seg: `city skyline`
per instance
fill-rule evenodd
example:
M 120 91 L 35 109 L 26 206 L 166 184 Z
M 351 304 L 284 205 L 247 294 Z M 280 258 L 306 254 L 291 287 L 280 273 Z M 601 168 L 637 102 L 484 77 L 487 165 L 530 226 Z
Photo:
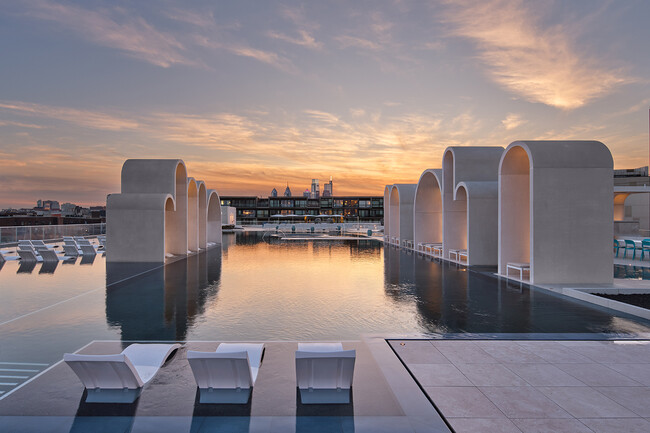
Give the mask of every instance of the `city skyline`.
M 131 2 L 30 0 L 0 5 L 0 45 L 4 54 L 0 77 L 0 208 L 33 206 L 38 198 L 89 205 L 103 205 L 106 194 L 119 192 L 121 166 L 127 158 L 183 158 L 193 174 L 224 195 L 268 195 L 273 187 L 309 185 L 310 179 L 335 177 L 337 195 L 356 194 L 383 195 L 384 179 L 413 184 L 424 169 L 440 167 L 440 155 L 446 146 L 506 146 L 517 139 L 599 139 L 611 149 L 616 169 L 648 166 L 648 122 L 650 59 L 643 55 L 650 31 L 645 22 L 650 13 L 648 2 L 575 1 L 531 2 L 504 0 L 416 3 L 402 1 L 304 4 L 293 2 L 193 2 L 191 6 L 170 0 L 151 5 Z

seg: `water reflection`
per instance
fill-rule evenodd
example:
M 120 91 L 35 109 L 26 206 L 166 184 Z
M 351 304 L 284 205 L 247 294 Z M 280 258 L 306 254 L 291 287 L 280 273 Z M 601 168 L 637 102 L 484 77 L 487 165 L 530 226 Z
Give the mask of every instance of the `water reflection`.
M 122 341 L 135 340 L 155 340 L 182 341 L 186 339 L 188 330 L 204 312 L 206 304 L 215 297 L 219 289 L 221 276 L 221 251 L 218 247 L 167 265 L 107 263 L 106 320 L 110 326 L 119 327 Z M 122 281 L 126 276 L 147 272 L 139 276 Z
M 415 306 L 423 332 L 488 333 L 598 332 L 621 332 L 620 322 L 611 316 L 611 311 L 537 289 L 531 289 L 528 285 L 494 277 L 495 269 L 467 269 L 448 262 L 412 254 L 387 246 L 384 250 L 384 288 L 386 295 L 396 303 Z

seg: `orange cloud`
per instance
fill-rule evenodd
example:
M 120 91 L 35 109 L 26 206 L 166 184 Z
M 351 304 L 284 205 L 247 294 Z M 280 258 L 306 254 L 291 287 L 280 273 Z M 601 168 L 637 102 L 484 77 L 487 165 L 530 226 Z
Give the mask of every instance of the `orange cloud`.
M 444 20 L 451 26 L 450 34 L 472 40 L 478 51 L 478 56 L 488 68 L 488 74 L 498 84 L 532 102 L 537 102 L 563 109 L 574 109 L 582 106 L 594 99 L 609 93 L 614 87 L 632 81 L 620 71 L 606 66 L 607 60 L 590 57 L 573 44 L 568 30 L 558 25 L 548 28 L 543 28 L 530 8 L 532 4 L 517 0 L 493 0 L 478 2 L 464 0 L 460 1 L 449 1 Z

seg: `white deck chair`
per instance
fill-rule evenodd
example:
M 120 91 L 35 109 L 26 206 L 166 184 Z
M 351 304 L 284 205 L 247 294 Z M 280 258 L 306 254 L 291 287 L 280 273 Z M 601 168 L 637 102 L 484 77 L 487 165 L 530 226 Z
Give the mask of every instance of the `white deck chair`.
M 41 257 L 36 255 L 35 251 L 32 249 L 33 250 L 24 249 L 26 250 L 20 249 L 16 252 L 18 252 L 20 259 L 21 263 L 28 262 L 33 262 L 42 261 Z
M 64 354 L 64 360 L 77 375 L 87 390 L 86 402 L 93 403 L 133 403 L 140 394 L 143 386 L 153 378 L 173 351 L 179 348 L 180 344 L 132 344 L 119 354 L 107 355 L 100 355 Z
M 58 262 L 59 258 L 57 254 L 54 250 L 47 249 L 47 247 L 41 247 L 43 248 L 38 250 L 38 251 L 41 256 L 43 262 Z
M 34 247 L 40 246 L 47 247 L 43 240 L 32 240 L 31 242 Z
M 356 354 L 356 350 L 343 350 L 342 343 L 299 343 L 296 353 L 296 371 L 297 385 L 299 389 L 301 402 L 305 404 L 349 404 L 350 400 Z
M 78 245 L 82 252 L 82 255 L 87 256 L 92 256 L 97 254 L 97 252 L 93 246 L 89 244 L 82 244 Z
M 255 383 L 262 360 L 264 349 L 264 344 L 246 343 L 221 343 L 215 352 L 209 352 L 187 351 L 187 358 L 200 391 L 200 403 L 241 404 L 245 404 L 249 401 L 252 389 Z
M 66 256 L 75 257 L 79 255 L 79 251 L 77 245 L 75 244 L 65 244 L 63 245 L 64 253 Z

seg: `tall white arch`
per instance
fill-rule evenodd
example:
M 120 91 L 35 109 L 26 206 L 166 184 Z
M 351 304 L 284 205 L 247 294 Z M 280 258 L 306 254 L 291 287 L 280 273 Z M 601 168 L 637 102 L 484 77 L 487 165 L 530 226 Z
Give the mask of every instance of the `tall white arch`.
M 215 190 L 211 189 L 207 191 L 207 239 L 208 243 L 217 244 L 222 245 L 222 230 L 221 209 L 220 198 L 218 194 Z
M 414 235 L 414 244 L 417 248 L 418 243 L 442 243 L 443 226 L 442 191 L 442 169 L 429 169 L 424 171 L 421 175 L 416 188 L 414 202 L 414 219 L 413 223 Z

